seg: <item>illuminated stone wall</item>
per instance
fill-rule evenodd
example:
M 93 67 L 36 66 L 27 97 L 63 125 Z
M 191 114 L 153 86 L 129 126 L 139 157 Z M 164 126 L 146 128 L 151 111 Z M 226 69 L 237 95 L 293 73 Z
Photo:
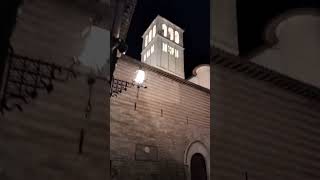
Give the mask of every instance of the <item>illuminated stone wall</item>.
M 138 93 L 136 88 L 130 88 L 116 97 L 111 98 L 110 110 L 111 114 L 110 132 L 111 150 L 112 172 L 118 180 L 137 179 L 162 179 L 183 180 L 189 177 L 188 149 L 195 153 L 195 148 L 191 144 L 203 144 L 202 153 L 206 160 L 207 166 L 211 163 L 208 155 L 210 150 L 209 145 L 209 105 L 210 92 L 204 88 L 148 65 L 144 65 L 143 68 L 146 72 L 147 77 L 146 82 L 147 89 L 140 89 Z M 121 79 L 129 81 L 133 79 L 134 73 L 139 67 L 139 61 L 127 57 L 119 61 L 115 73 L 115 77 Z M 206 171 L 210 171 L 209 165 Z

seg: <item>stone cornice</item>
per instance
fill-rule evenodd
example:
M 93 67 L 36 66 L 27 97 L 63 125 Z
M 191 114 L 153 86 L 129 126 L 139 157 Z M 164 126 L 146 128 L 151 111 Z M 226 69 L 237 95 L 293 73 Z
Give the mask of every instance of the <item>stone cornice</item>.
M 126 3 L 124 9 L 122 13 L 121 23 L 120 38 L 122 39 L 126 39 L 127 35 L 130 25 L 137 2 L 137 0 L 126 0 Z
M 166 72 L 162 70 L 144 63 L 128 56 L 125 56 L 118 60 L 120 60 L 125 61 L 136 65 L 141 67 L 146 70 L 157 73 L 158 74 L 162 76 L 166 77 L 175 81 L 179 83 L 184 84 L 188 86 L 192 87 L 204 92 L 209 93 L 210 93 L 210 90 L 198 85 L 191 82 L 187 80 Z

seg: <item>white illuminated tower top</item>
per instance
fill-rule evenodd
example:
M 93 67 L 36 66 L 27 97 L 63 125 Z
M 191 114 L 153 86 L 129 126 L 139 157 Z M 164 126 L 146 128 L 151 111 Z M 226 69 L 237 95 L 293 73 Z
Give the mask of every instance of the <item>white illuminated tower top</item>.
M 167 72 L 175 75 L 181 78 L 185 79 L 184 66 L 184 57 L 183 38 L 183 34 L 184 30 L 174 24 L 166 19 L 158 15 L 151 24 L 142 36 L 143 40 L 142 50 L 141 55 L 141 61 L 145 63 L 158 68 Z

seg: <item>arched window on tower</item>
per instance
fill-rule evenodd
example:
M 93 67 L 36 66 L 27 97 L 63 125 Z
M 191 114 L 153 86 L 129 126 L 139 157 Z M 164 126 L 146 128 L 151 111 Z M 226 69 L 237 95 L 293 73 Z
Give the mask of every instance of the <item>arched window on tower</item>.
M 170 40 L 174 40 L 174 32 L 172 28 L 170 27 L 169 26 L 168 31 Z
M 147 53 L 147 59 L 150 55 L 150 50 L 148 48 Z
M 162 24 L 163 36 L 166 37 L 167 37 L 167 25 L 166 24 Z
M 148 35 L 146 35 L 145 38 L 145 48 L 147 46 L 148 42 Z
M 156 33 L 156 25 L 154 25 L 153 28 L 153 39 L 155 37 Z
M 149 32 L 149 38 L 148 42 L 151 42 L 152 38 L 152 28 Z
M 179 32 L 175 31 L 175 43 L 179 44 L 179 40 L 180 42 L 179 37 Z

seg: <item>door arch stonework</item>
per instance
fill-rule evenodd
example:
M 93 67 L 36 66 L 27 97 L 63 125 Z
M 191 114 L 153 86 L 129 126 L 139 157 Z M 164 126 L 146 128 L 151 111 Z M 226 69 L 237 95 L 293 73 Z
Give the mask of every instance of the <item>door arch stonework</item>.
M 184 155 L 184 162 L 186 169 L 187 180 L 191 180 L 191 162 L 192 156 L 196 154 L 200 154 L 204 157 L 206 166 L 207 178 L 209 180 L 210 180 L 210 155 L 208 150 L 204 144 L 200 141 L 194 141 L 188 145 Z

